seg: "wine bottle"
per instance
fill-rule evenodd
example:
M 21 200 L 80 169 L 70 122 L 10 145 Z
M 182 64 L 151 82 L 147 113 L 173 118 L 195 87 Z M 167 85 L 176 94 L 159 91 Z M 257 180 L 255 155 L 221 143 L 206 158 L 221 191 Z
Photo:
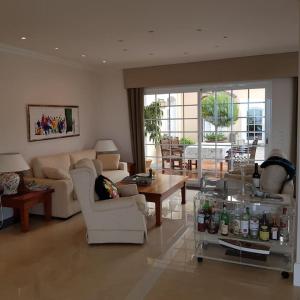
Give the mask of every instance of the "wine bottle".
M 253 186 L 257 189 L 261 188 L 260 187 L 260 175 L 258 171 L 258 163 L 255 163 L 255 170 L 252 176 L 252 178 Z
M 205 231 L 205 221 L 204 219 L 205 217 L 203 209 L 199 209 L 198 212 L 197 217 L 198 231 L 203 232 Z
M 289 218 L 287 214 L 287 207 L 283 208 L 283 213 L 280 219 L 280 232 L 279 236 L 280 242 L 288 242 L 289 238 Z
M 229 216 L 226 209 L 226 205 L 224 203 L 223 205 L 223 210 L 220 217 L 220 230 L 221 234 L 226 236 L 228 235 L 229 227 Z
M 249 220 L 250 218 L 249 207 L 245 208 L 244 207 L 244 212 L 241 219 L 241 233 L 243 237 L 248 237 L 249 233 Z
M 260 228 L 259 236 L 260 240 L 265 241 L 269 241 L 270 235 L 268 223 L 266 214 L 264 211 L 263 215 Z
M 272 225 L 270 230 L 271 234 L 271 240 L 278 240 L 278 234 L 279 230 L 278 226 L 276 222 L 276 218 L 274 216 L 273 219 Z

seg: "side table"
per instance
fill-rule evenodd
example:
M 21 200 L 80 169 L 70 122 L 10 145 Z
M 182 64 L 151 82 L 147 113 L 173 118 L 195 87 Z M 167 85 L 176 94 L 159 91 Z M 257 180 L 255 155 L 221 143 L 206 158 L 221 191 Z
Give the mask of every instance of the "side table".
M 54 189 L 48 189 L 41 191 L 29 191 L 21 194 L 9 195 L 2 195 L 2 207 L 9 207 L 14 209 L 14 218 L 20 216 L 21 226 L 21 231 L 26 233 L 29 229 L 29 209 L 35 205 L 39 203 L 43 203 L 44 208 L 45 220 L 47 221 L 51 220 L 52 212 L 52 194 L 54 191 Z

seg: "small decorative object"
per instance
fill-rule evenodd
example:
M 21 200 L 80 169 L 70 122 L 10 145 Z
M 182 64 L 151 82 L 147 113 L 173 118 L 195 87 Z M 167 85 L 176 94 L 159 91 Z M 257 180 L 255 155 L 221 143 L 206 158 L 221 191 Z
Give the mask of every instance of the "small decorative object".
M 136 175 L 136 184 L 140 186 L 146 186 L 151 184 L 152 182 L 152 178 L 148 176 L 150 175 L 146 173 L 140 173 Z
M 114 140 L 109 140 L 105 139 L 107 140 L 98 140 L 95 145 L 94 150 L 95 148 L 96 152 L 101 153 L 113 152 L 118 151 L 118 149 L 113 141 Z
M 80 136 L 79 119 L 79 106 L 70 106 L 48 105 L 28 105 L 27 108 L 28 130 L 28 138 L 30 142 L 44 140 L 76 136 Z
M 19 172 L 24 171 L 29 169 L 28 165 L 20 153 L 6 153 L 4 154 L 0 154 L 0 185 L 3 189 L 3 193 L 7 195 L 12 194 L 18 194 L 18 189 L 20 182 L 23 184 L 23 177 L 13 172 Z

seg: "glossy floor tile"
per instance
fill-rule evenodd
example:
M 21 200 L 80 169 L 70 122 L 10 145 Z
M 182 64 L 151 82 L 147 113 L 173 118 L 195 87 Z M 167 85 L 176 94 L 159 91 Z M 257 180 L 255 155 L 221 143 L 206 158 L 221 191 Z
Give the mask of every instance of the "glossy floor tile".
M 249 267 L 206 261 L 200 264 L 194 259 L 194 247 L 192 227 L 193 211 L 192 199 L 195 191 L 187 191 L 188 202 L 185 206 L 181 206 L 179 193 L 175 194 L 163 203 L 163 224 L 160 228 L 155 227 L 154 211 L 150 204 L 150 215 L 147 221 L 149 229 L 148 240 L 144 245 L 98 245 L 88 246 L 85 240 L 85 229 L 81 214 L 77 215 L 66 221 L 54 220 L 47 224 L 40 218 L 31 218 L 31 229 L 27 234 L 20 233 L 18 223 L 0 232 L 0 299 L 24 299 L 28 300 L 43 299 L 69 300 L 74 299 L 90 300 L 107 299 L 218 299 L 300 299 L 300 290 L 292 286 L 292 278 L 285 280 L 281 279 L 280 272 L 261 270 Z

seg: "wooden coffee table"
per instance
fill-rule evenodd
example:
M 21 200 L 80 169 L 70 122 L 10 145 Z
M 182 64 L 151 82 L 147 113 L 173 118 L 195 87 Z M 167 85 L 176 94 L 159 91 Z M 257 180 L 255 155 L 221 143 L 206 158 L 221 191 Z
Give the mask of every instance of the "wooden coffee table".
M 182 199 L 181 203 L 184 204 L 186 203 L 186 181 L 188 178 L 187 176 L 173 175 L 157 174 L 156 179 L 152 180 L 151 185 L 147 186 L 138 186 L 139 193 L 144 194 L 146 198 L 147 202 L 154 202 L 155 204 L 156 222 L 156 226 L 160 226 L 162 223 L 162 215 L 161 217 L 162 209 L 162 201 L 169 197 L 171 195 L 178 190 L 181 189 L 181 193 Z
M 30 191 L 20 194 L 10 195 L 6 195 L 2 196 L 2 203 L 3 207 L 9 207 L 14 209 L 14 218 L 20 216 L 21 226 L 21 231 L 26 233 L 29 229 L 29 209 L 35 205 L 39 203 L 43 203 L 44 209 L 45 218 L 47 221 L 51 220 L 52 212 L 52 193 L 54 192 L 54 188 L 41 191 Z

